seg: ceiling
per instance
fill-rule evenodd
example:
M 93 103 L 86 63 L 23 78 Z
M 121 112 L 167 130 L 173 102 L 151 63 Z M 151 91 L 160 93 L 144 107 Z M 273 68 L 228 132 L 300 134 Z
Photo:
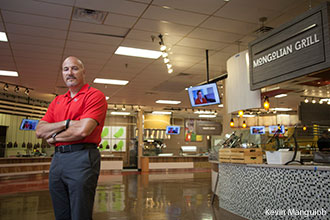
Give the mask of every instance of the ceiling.
M 324 1 L 320 0 L 234 0 L 228 1 L 216 0 L 72 0 L 10 0 L 0 2 L 0 31 L 6 32 L 9 42 L 0 42 L 0 69 L 18 71 L 20 77 L 0 77 L 0 81 L 31 88 L 30 97 L 51 102 L 55 94 L 61 94 L 66 92 L 61 73 L 61 65 L 64 58 L 70 55 L 76 56 L 82 59 L 87 70 L 86 80 L 109 97 L 108 104 L 148 106 L 157 109 L 164 107 L 170 108 L 173 106 L 154 103 L 159 99 L 180 100 L 182 103 L 173 107 L 180 108 L 190 108 L 186 87 L 206 80 L 206 49 L 209 50 L 209 59 L 210 79 L 226 73 L 226 60 L 238 52 L 247 49 L 247 44 L 262 34 L 254 32 L 261 27 L 260 17 L 268 17 L 264 25 L 275 28 Z M 124 46 L 155 50 L 159 50 L 159 34 L 164 35 L 164 44 L 171 48 L 169 56 L 175 72 L 169 75 L 161 57 L 157 60 L 116 55 L 114 53 L 118 46 Z M 273 101 L 274 105 L 281 107 L 296 107 L 300 97 L 309 91 L 312 95 L 313 88 L 322 89 L 325 97 L 330 88 L 326 85 L 322 88 L 296 82 L 283 84 L 283 88 L 299 92 L 290 92 L 288 97 Z M 103 11 L 100 24 L 74 17 L 75 8 L 80 8 Z M 130 82 L 125 86 L 92 84 L 95 77 L 127 80 Z M 208 108 L 224 111 L 219 106 L 213 106 Z M 218 82 L 220 94 L 224 93 Z M 13 92 L 11 87 L 8 93 Z

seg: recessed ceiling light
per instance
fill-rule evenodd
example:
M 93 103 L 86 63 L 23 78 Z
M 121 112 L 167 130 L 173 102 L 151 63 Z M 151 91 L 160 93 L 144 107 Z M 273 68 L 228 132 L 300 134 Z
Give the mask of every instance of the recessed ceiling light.
M 157 100 L 156 103 L 161 104 L 180 104 L 181 102 L 182 101 L 168 100 Z
M 114 115 L 130 115 L 130 112 L 112 112 L 109 114 Z
M 278 94 L 280 95 L 276 95 L 275 98 L 279 98 L 286 97 L 288 95 L 286 94 Z
M 0 41 L 8 42 L 8 40 L 7 36 L 5 32 L 0 32 Z
M 120 55 L 132 56 L 137 57 L 147 58 L 154 59 L 158 59 L 162 54 L 162 52 L 158 51 L 135 48 L 119 46 L 115 53 L 115 54 Z
M 9 76 L 18 77 L 18 72 L 14 71 L 12 71 L 0 70 L 0 75 L 3 76 Z
M 199 115 L 199 117 L 204 118 L 214 118 L 217 116 L 215 115 Z
M 161 115 L 171 115 L 172 113 L 173 112 L 159 111 L 153 111 L 152 114 Z
M 124 80 L 119 80 L 109 79 L 95 78 L 93 82 L 94 83 L 105 84 L 120 85 L 125 85 L 130 81 Z

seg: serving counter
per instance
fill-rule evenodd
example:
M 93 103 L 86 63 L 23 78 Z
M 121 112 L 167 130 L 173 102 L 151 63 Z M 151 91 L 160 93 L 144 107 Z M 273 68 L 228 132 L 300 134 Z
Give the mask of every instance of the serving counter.
M 262 219 L 330 219 L 330 166 L 314 165 L 277 165 L 255 164 L 236 164 L 212 162 L 212 189 L 215 189 L 215 179 L 218 175 L 218 181 L 216 193 L 218 195 L 220 207 L 240 216 L 253 220 Z
M 148 172 L 146 171 L 152 170 L 156 171 L 159 170 L 180 169 L 185 169 L 206 168 L 210 168 L 210 164 L 208 162 L 208 156 L 145 156 L 141 157 L 141 168 L 143 172 Z

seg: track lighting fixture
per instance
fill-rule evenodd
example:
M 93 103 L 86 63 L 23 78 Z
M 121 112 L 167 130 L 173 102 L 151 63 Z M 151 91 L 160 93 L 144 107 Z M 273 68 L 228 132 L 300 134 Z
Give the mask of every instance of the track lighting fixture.
M 24 93 L 28 96 L 29 96 L 30 91 L 28 90 L 30 89 L 26 88 Z
M 19 87 L 17 85 L 14 89 L 14 92 L 18 93 L 19 91 Z
M 122 110 L 125 111 L 126 109 L 125 105 L 123 105 Z
M 158 36 L 160 40 L 159 42 L 160 46 L 160 51 L 162 52 L 162 56 L 164 59 L 164 63 L 166 64 L 168 71 L 168 72 L 170 75 L 173 71 L 172 64 L 170 64 L 170 60 L 168 56 L 169 55 L 167 51 L 166 52 L 167 48 L 166 45 L 164 43 L 163 39 L 163 35 L 159 34 L 161 35 Z

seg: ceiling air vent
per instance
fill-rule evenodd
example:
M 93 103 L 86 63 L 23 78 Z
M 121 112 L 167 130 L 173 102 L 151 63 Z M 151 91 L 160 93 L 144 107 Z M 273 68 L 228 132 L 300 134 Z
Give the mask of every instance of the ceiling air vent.
M 107 12 L 103 11 L 94 10 L 90 9 L 78 8 L 74 8 L 73 17 L 73 19 L 78 21 L 89 22 L 98 24 L 102 24 Z

